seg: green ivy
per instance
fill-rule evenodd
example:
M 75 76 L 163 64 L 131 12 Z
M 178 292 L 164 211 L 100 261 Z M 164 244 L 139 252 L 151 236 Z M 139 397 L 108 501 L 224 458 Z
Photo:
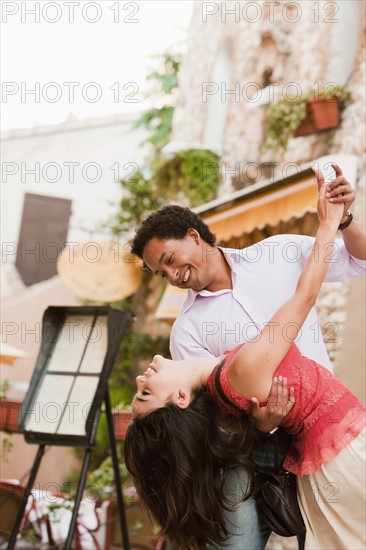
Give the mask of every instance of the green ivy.
M 168 143 L 172 129 L 172 121 L 176 103 L 178 82 L 178 75 L 181 63 L 181 54 L 166 52 L 160 58 L 160 68 L 151 72 L 147 78 L 152 84 L 152 88 L 146 95 L 162 107 L 153 107 L 142 115 L 135 124 L 134 128 L 143 128 L 149 132 L 149 136 L 144 143 L 150 143 L 153 152 L 144 167 L 128 178 L 123 179 L 119 182 L 123 189 L 123 195 L 119 205 L 119 210 L 110 225 L 114 234 L 129 233 L 133 228 L 138 226 L 146 216 L 168 202 L 182 202 L 193 207 L 215 198 L 220 182 L 219 156 L 211 150 L 193 149 L 179 152 L 171 158 L 167 159 L 161 154 L 162 148 Z
M 155 153 L 159 153 L 163 146 L 167 144 L 172 130 L 172 121 L 174 110 L 174 106 L 164 106 L 160 108 L 154 108 L 143 114 L 139 120 L 135 124 L 134 128 L 138 128 L 142 127 L 151 132 L 150 137 L 145 140 L 142 144 L 149 143 L 153 146 Z
M 107 500 L 110 496 L 110 492 L 115 490 L 115 485 L 113 461 L 111 456 L 106 457 L 100 465 L 100 466 L 89 473 L 87 481 L 88 494 L 99 500 Z M 124 483 L 130 478 L 123 460 L 119 460 L 119 471 L 122 483 Z
M 302 100 L 301 101 L 291 102 L 287 99 L 282 99 L 274 104 L 270 109 L 266 117 L 267 131 L 267 138 L 263 148 L 266 149 L 280 149 L 285 150 L 287 146 L 287 143 L 306 116 L 306 101 Z
M 146 95 L 150 100 L 159 103 L 163 103 L 162 107 L 153 107 L 142 115 L 135 124 L 133 128 L 143 128 L 149 132 L 150 136 L 144 143 L 149 143 L 153 146 L 154 156 L 159 155 L 162 147 L 168 143 L 172 128 L 172 120 L 176 102 L 175 93 L 178 86 L 178 75 L 181 63 L 181 53 L 164 52 L 158 61 L 162 67 L 158 70 L 154 70 L 147 76 L 147 80 L 151 82 L 152 86 Z
M 170 94 L 177 88 L 178 84 L 178 75 L 181 63 L 181 54 L 177 53 L 174 54 L 168 51 L 162 54 L 163 65 L 163 69 L 159 71 L 154 71 L 147 76 L 147 80 L 152 80 L 160 83 L 161 85 L 160 90 L 165 94 Z
M 211 200 L 215 197 L 220 183 L 220 164 L 219 166 L 220 157 L 215 153 L 209 150 L 193 150 L 182 151 L 177 154 L 182 160 L 181 168 L 182 180 L 182 190 L 185 196 L 189 198 L 191 205 L 195 206 Z
M 147 214 L 156 210 L 164 204 L 171 201 L 188 203 L 193 207 L 215 198 L 220 182 L 220 157 L 210 150 L 192 149 L 185 151 L 180 151 L 171 159 L 161 159 L 156 170 L 150 178 L 146 178 L 141 171 L 136 172 L 131 178 L 120 181 L 123 188 L 123 197 L 120 202 L 120 208 L 115 218 L 111 229 L 117 234 L 129 232 L 132 228 L 138 226 Z
M 162 198 L 158 191 L 153 185 L 150 179 L 146 178 L 141 171 L 137 171 L 131 178 L 121 180 L 120 183 L 123 188 L 123 196 L 120 202 L 118 213 L 115 216 L 111 227 L 113 232 L 116 234 L 129 232 L 133 228 L 138 226 L 141 222 L 146 212 L 152 212 L 159 208 L 162 203 Z

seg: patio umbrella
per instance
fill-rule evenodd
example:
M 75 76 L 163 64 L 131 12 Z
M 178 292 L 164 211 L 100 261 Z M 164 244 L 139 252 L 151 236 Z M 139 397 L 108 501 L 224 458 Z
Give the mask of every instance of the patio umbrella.
M 21 358 L 28 358 L 29 354 L 15 347 L 8 345 L 10 344 L 4 343 L 1 339 L 0 348 L 0 363 L 5 364 L 12 365 L 16 359 Z
M 130 254 L 128 247 L 119 242 L 107 241 L 91 241 L 81 243 L 76 246 L 66 246 L 63 250 L 57 264 L 57 270 L 60 276 L 75 293 L 79 299 L 91 301 L 95 303 L 107 303 L 120 300 L 132 295 L 139 289 L 142 279 L 141 263 L 138 259 Z

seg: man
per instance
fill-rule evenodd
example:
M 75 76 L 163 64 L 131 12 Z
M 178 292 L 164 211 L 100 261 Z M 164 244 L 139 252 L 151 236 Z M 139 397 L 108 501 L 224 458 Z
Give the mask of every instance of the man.
M 172 329 L 170 343 L 172 358 L 179 359 L 193 357 L 218 356 L 235 347 L 240 343 L 256 337 L 260 328 L 270 319 L 275 311 L 293 294 L 304 263 L 314 241 L 311 237 L 292 235 L 278 235 L 241 250 L 222 249 L 216 246 L 215 237 L 201 219 L 188 209 L 177 206 L 167 206 L 152 214 L 143 222 L 137 231 L 132 246 L 132 253 L 143 259 L 145 265 L 151 272 L 168 280 L 170 285 L 188 289 L 188 297 Z M 328 281 L 340 281 L 360 276 L 365 273 L 366 245 L 366 235 L 348 211 L 355 198 L 351 187 L 338 165 L 332 165 L 337 176 L 327 187 L 327 198 L 331 201 L 344 202 L 344 214 L 340 226 L 342 237 L 329 252 L 329 262 Z M 233 536 L 226 547 L 230 550 L 262 550 L 269 536 L 268 530 L 258 519 L 254 502 L 249 500 L 240 505 L 228 518 Z M 315 311 L 313 310 L 302 327 L 300 337 L 296 343 L 305 355 L 326 366 L 330 365 Z M 254 456 L 258 463 L 270 465 L 273 452 L 268 448 L 263 456 Z M 325 183 L 322 173 L 318 171 L 317 178 L 319 187 Z M 237 482 L 233 481 L 233 486 L 227 489 L 228 493 L 237 490 Z M 286 449 L 288 441 L 283 446 L 283 453 Z M 254 414 L 260 412 L 257 406 Z

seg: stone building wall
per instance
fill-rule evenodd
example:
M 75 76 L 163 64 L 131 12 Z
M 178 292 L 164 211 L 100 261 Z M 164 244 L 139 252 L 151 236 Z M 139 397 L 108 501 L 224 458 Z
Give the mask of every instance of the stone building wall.
M 290 140 L 285 154 L 269 152 L 260 155 L 260 147 L 264 138 L 263 117 L 266 107 L 259 105 L 257 98 L 266 95 L 261 90 L 264 71 L 270 67 L 273 71 L 271 81 L 279 84 L 276 88 L 285 94 L 308 89 L 318 83 L 320 88 L 332 79 L 333 74 L 328 69 L 334 62 L 330 46 L 332 33 L 342 24 L 347 3 L 350 15 L 355 8 L 355 2 L 311 2 L 307 0 L 300 2 L 271 2 L 259 0 L 255 2 L 195 2 L 188 40 L 188 48 L 180 71 L 179 104 L 175 114 L 172 140 L 188 146 L 206 146 L 205 129 L 212 98 L 219 99 L 215 107 L 226 110 L 226 122 L 222 139 L 213 132 L 210 142 L 221 146 L 223 161 L 233 169 L 236 162 L 256 162 L 272 160 L 283 164 L 289 162 L 305 163 L 326 153 L 338 152 L 362 154 L 364 147 L 364 108 L 365 68 L 362 62 L 364 58 L 364 43 L 365 13 L 361 6 L 352 16 L 359 21 L 358 41 L 353 70 L 348 85 L 353 98 L 342 115 L 343 123 L 337 130 Z M 231 65 L 230 78 L 225 82 L 219 81 L 220 70 L 214 70 L 220 54 L 226 48 L 230 51 Z M 223 178 L 222 194 L 231 191 L 229 178 Z M 335 12 L 339 5 L 343 9 Z M 348 39 L 344 36 L 345 46 Z
M 293 82 L 303 89 L 316 83 L 324 84 L 329 53 L 329 33 L 332 23 L 326 22 L 326 17 L 323 13 L 318 22 L 314 22 L 316 15 L 310 2 L 268 2 L 261 0 L 248 3 L 256 6 L 257 12 L 248 10 L 243 12 L 246 2 L 224 2 L 225 8 L 220 7 L 217 13 L 209 14 L 206 5 L 214 2 L 196 2 L 194 9 L 188 41 L 188 48 L 180 74 L 180 104 L 176 112 L 173 139 L 186 142 L 202 141 L 209 102 L 203 100 L 202 94 L 206 82 L 212 82 L 214 65 L 220 51 L 226 44 L 230 43 L 232 64 L 230 83 L 223 91 L 222 103 L 227 103 L 227 122 L 224 135 L 224 156 L 228 159 L 241 159 L 247 155 L 245 140 L 250 140 L 251 135 L 262 115 L 262 108 L 252 108 L 256 103 L 256 86 L 251 87 L 248 83 L 254 83 L 258 86 L 262 86 L 263 71 L 270 66 L 273 70 L 272 80 L 280 84 L 279 89 L 286 93 L 296 92 L 296 88 L 288 85 Z M 238 4 L 241 8 L 237 14 L 231 13 Z M 234 88 L 238 91 L 237 95 L 228 93 Z M 248 151 L 251 156 L 258 152 L 253 149 Z M 255 13 L 261 17 L 256 22 Z M 221 91 L 221 82 L 217 82 Z

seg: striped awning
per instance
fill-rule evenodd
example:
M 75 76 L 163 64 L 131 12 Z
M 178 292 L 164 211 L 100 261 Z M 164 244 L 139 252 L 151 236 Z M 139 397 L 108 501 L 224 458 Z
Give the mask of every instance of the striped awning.
M 262 229 L 266 226 L 276 226 L 281 222 L 289 221 L 292 217 L 301 218 L 308 212 L 316 212 L 317 196 L 317 189 L 313 175 L 300 182 L 273 191 L 269 190 L 261 195 L 250 198 L 246 198 L 218 211 L 200 215 L 209 226 L 211 231 L 216 234 L 218 240 L 227 241 L 234 237 L 239 237 L 244 234 L 250 233 L 255 229 Z

